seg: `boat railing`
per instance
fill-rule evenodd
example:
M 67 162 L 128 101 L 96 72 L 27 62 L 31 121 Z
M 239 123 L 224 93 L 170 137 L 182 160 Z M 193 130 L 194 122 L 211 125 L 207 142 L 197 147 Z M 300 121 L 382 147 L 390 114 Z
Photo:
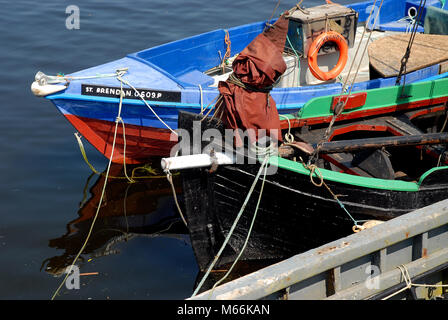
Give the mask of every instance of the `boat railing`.
M 430 298 L 448 287 L 439 283 L 447 283 L 447 274 L 445 270 L 448 266 L 448 199 L 400 216 L 386 222 L 295 256 L 224 284 L 191 298 L 192 299 L 221 299 L 225 300 L 242 299 L 246 300 L 261 299 L 349 299 L 358 300 L 363 299 L 406 298 L 409 293 L 414 298 Z M 426 284 L 423 286 L 409 285 L 410 281 L 414 284 Z

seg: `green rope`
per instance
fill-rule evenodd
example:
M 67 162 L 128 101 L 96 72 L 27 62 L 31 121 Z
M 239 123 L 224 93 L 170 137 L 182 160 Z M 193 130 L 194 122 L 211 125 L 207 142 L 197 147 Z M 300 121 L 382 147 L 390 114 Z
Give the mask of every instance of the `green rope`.
M 353 222 L 355 227 L 359 227 L 359 223 L 369 221 L 367 220 L 357 220 L 353 218 L 353 217 L 344 205 L 338 198 L 338 197 L 325 182 L 322 174 L 319 168 L 314 164 L 305 164 L 301 158 L 302 164 L 306 169 L 310 171 L 310 182 L 317 187 L 325 186 L 325 187 L 336 201 L 339 205 Z M 314 181 L 313 176 L 315 176 L 320 179 L 320 182 L 318 183 Z
M 287 34 L 286 36 L 287 40 L 291 48 L 296 56 L 297 57 L 299 74 L 298 78 L 298 82 L 300 85 L 300 67 L 301 69 L 300 61 L 300 57 L 296 50 L 294 48 Z M 299 33 L 298 31 L 297 29 L 297 33 Z

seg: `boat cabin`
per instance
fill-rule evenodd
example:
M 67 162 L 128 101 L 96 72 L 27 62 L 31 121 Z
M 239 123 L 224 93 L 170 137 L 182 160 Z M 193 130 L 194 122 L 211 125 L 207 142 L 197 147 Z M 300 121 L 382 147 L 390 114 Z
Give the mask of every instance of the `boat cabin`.
M 372 0 L 366 2 L 344 6 L 336 4 L 329 4 L 295 11 L 291 16 L 287 43 L 285 47 L 284 58 L 288 68 L 284 75 L 277 84 L 277 88 L 299 87 L 319 84 L 340 82 L 344 80 L 356 48 L 365 26 L 372 28 L 374 22 L 372 18 L 367 22 L 373 4 Z M 201 34 L 134 53 L 127 56 L 150 66 L 177 83 L 180 87 L 216 87 L 219 81 L 224 81 L 232 71 L 231 66 L 232 60 L 240 52 L 259 34 L 266 28 L 267 23 L 263 21 L 235 27 L 226 30 L 221 29 Z M 307 59 L 307 50 L 313 37 L 326 29 L 341 32 L 348 42 L 349 49 L 347 65 L 339 77 L 325 82 L 316 79 L 309 71 Z M 404 32 L 409 31 L 418 9 L 419 2 L 415 0 L 400 1 L 392 0 L 384 0 L 379 17 L 371 36 L 371 41 L 385 36 L 393 32 Z M 339 54 L 330 46 L 325 46 L 319 50 L 319 66 L 323 71 L 331 69 L 338 60 Z M 358 82 L 370 80 L 369 59 L 367 52 L 362 58 L 362 65 L 357 78 Z M 428 6 L 441 7 L 440 0 L 430 0 L 425 3 Z M 417 32 L 424 32 L 423 26 L 419 25 Z M 426 10 L 424 10 L 421 21 L 424 21 Z M 225 55 L 230 49 L 230 56 Z

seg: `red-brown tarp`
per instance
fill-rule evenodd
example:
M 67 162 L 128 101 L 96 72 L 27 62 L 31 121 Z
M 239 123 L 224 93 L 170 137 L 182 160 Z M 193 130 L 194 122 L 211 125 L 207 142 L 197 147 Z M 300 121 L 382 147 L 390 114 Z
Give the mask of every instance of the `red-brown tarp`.
M 237 129 L 255 129 L 255 135 L 248 133 L 251 143 L 262 137 L 256 129 L 266 129 L 266 134 L 281 142 L 280 120 L 275 102 L 269 94 L 270 88 L 275 82 L 286 70 L 286 65 L 282 56 L 285 44 L 288 25 L 288 20 L 282 15 L 273 26 L 256 37 L 238 56 L 232 64 L 234 76 L 245 85 L 237 84 L 229 78 L 226 82 L 220 82 L 218 88 L 222 98 L 217 105 L 217 114 L 228 128 Z M 240 136 L 236 131 L 235 136 L 236 147 L 241 147 L 243 142 Z

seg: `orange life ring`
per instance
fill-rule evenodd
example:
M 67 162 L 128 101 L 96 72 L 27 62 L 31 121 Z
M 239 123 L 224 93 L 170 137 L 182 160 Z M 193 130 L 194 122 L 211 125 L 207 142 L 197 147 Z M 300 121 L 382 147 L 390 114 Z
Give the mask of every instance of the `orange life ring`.
M 333 79 L 337 77 L 341 73 L 345 66 L 347 61 L 348 55 L 348 46 L 346 41 L 344 37 L 340 34 L 334 31 L 328 31 L 321 34 L 313 41 L 309 49 L 308 54 L 308 63 L 310 70 L 314 77 L 320 80 L 325 81 Z M 338 47 L 339 53 L 339 59 L 335 67 L 331 70 L 327 72 L 323 72 L 318 66 L 317 61 L 317 56 L 318 52 L 324 43 L 329 41 L 335 42 Z

